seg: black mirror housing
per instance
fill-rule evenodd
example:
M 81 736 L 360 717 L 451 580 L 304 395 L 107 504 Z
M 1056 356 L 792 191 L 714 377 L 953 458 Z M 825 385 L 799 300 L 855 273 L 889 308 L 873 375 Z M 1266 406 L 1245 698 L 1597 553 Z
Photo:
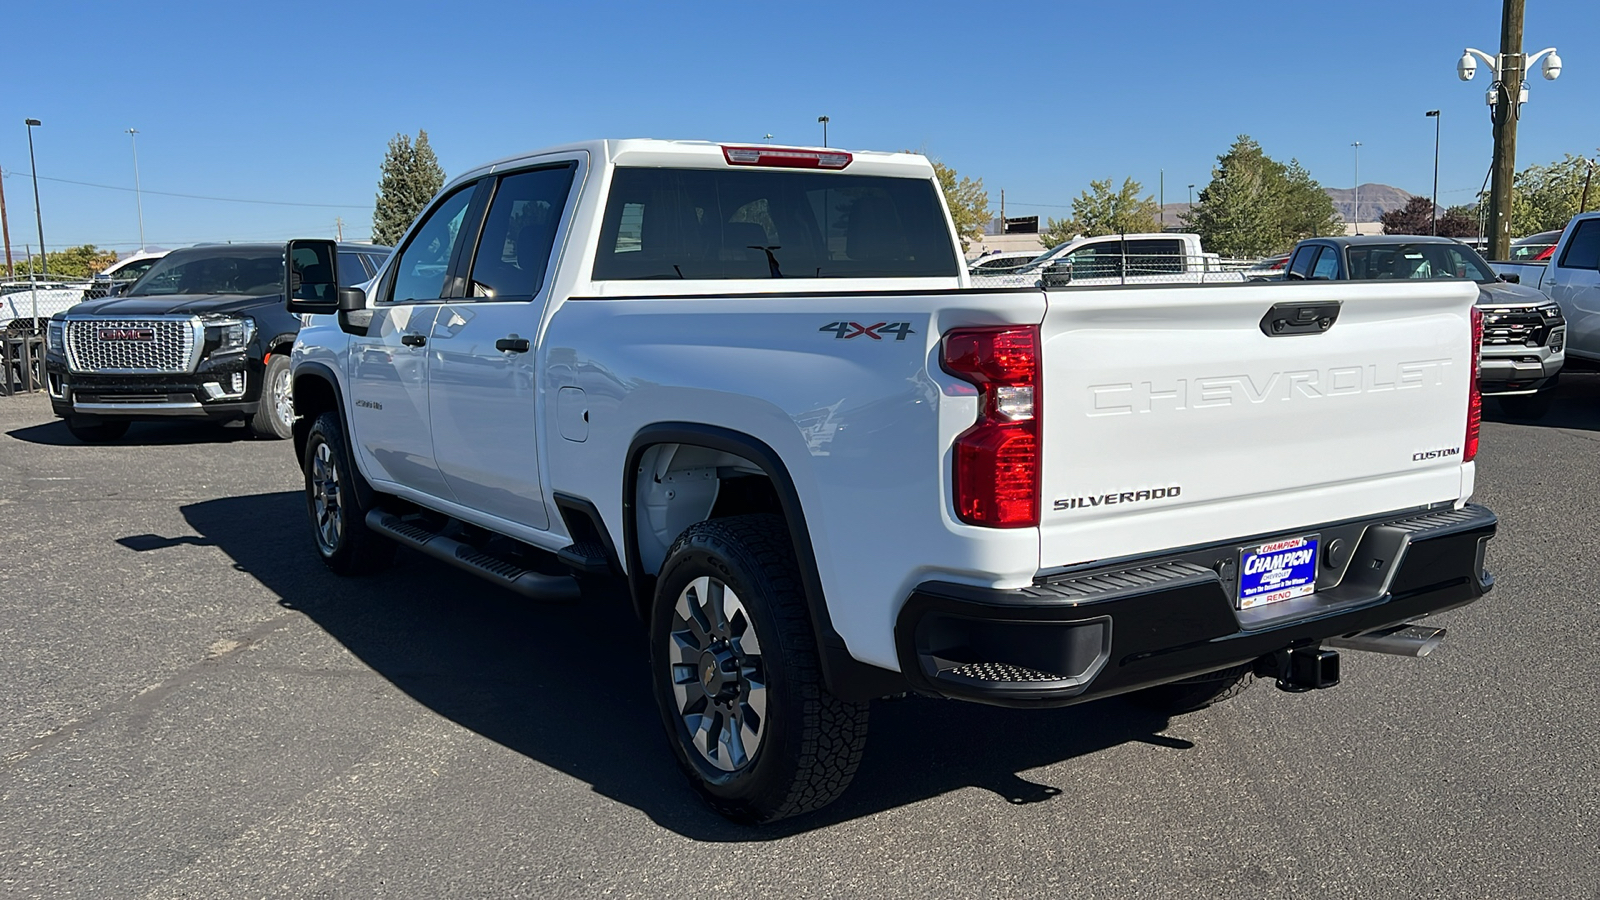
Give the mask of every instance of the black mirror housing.
M 1520 275 L 1513 273 L 1511 274 L 1504 274 L 1500 276 L 1502 281 L 1514 284 L 1520 284 Z
M 342 293 L 339 288 L 337 243 L 333 240 L 321 239 L 298 239 L 288 242 L 285 253 L 286 281 L 288 288 L 287 310 L 292 313 L 331 314 L 341 311 Z

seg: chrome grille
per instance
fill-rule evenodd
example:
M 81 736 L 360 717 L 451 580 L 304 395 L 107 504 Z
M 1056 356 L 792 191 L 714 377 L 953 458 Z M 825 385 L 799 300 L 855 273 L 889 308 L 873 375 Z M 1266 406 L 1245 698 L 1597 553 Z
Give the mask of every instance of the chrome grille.
M 1537 309 L 1483 309 L 1483 345 L 1488 346 L 1538 346 L 1544 343 L 1549 330 L 1544 317 Z
M 192 371 L 197 361 L 204 329 L 197 318 L 190 317 L 139 317 L 135 318 L 70 319 L 66 322 L 65 343 L 70 370 L 80 373 L 134 373 L 180 374 Z

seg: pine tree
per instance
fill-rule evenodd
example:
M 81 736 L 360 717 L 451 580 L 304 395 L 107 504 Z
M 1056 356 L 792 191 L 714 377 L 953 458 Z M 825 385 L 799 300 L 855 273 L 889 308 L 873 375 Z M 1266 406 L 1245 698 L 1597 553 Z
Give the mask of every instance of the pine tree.
M 381 174 L 372 227 L 372 242 L 383 245 L 394 245 L 429 201 L 444 185 L 445 176 L 429 143 L 426 131 L 419 130 L 415 143 L 405 133 L 397 134 L 391 139 L 380 170 Z

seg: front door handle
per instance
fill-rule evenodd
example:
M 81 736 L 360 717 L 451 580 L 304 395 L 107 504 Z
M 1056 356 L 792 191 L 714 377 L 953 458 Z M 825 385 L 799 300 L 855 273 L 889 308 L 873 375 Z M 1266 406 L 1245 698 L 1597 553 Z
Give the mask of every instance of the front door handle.
M 494 347 L 499 351 L 512 352 L 518 353 L 527 352 L 530 348 L 530 343 L 528 339 L 518 337 L 514 334 L 504 338 L 497 340 Z
M 403 334 L 400 340 L 403 345 L 411 347 L 420 347 L 425 345 L 428 340 L 425 335 L 414 333 Z

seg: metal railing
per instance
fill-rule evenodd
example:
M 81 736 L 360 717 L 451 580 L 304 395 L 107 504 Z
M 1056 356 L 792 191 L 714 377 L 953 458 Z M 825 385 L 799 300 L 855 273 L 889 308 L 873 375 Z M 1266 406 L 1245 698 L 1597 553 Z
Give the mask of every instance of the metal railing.
M 972 275 L 972 284 L 978 287 L 1006 287 L 1039 286 L 1051 288 L 1141 284 L 1189 284 L 1238 283 L 1246 280 L 1244 271 L 1255 264 L 1255 260 L 1223 259 L 1213 255 L 1153 254 L 1125 254 L 1105 252 L 1091 255 L 1072 254 L 1067 258 L 997 275 Z
M 0 331 L 0 395 L 9 396 L 19 393 L 29 393 L 43 390 L 45 386 L 45 337 Z

